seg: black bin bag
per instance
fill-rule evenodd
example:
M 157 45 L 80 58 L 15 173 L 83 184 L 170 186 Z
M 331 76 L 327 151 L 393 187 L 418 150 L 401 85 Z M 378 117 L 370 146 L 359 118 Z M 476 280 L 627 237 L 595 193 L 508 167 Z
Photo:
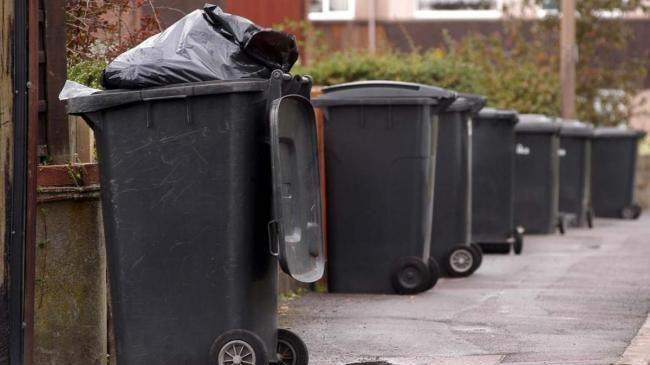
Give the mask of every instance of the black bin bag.
M 149 38 L 137 46 L 120 55 L 107 66 L 102 75 L 102 85 L 107 89 L 136 89 L 182 83 L 216 80 L 230 80 L 246 78 L 269 78 L 273 70 L 279 69 L 288 73 L 299 57 L 295 37 L 287 33 L 261 28 L 245 18 L 223 12 L 220 8 L 214 5 L 206 4 L 202 10 L 197 10 L 184 17 L 162 32 Z

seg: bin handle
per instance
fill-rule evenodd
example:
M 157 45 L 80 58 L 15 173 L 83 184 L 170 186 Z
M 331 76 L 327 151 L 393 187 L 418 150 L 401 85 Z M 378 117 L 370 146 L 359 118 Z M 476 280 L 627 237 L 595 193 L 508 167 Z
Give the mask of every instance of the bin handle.
M 279 252 L 278 231 L 279 223 L 275 220 L 271 220 L 267 225 L 267 230 L 269 242 L 269 251 L 272 256 L 279 257 Z M 273 246 L 275 242 L 276 249 L 274 252 Z

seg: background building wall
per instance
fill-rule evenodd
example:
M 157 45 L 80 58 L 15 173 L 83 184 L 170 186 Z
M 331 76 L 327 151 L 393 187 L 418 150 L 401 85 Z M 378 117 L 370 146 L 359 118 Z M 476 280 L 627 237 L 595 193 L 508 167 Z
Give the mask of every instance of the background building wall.
M 34 364 L 101 365 L 107 364 L 107 293 L 106 258 L 101 221 L 101 212 L 98 186 L 88 188 L 66 187 L 40 189 L 37 219 L 37 237 L 35 315 L 35 335 Z
M 645 210 L 650 209 L 650 155 L 640 155 L 637 165 L 636 187 L 635 192 L 635 199 L 636 203 L 640 204 Z M 649 214 L 647 211 L 643 214 Z
M 288 19 L 291 20 L 301 20 L 305 19 L 306 13 L 306 2 L 303 0 L 275 0 L 271 1 L 249 0 L 227 0 L 222 2 L 225 11 L 245 17 L 262 26 L 269 27 L 275 24 L 281 23 Z

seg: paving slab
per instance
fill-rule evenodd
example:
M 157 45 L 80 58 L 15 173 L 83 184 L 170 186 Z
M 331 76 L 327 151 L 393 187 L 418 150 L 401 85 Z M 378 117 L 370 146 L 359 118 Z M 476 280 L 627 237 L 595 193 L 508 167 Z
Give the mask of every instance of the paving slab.
M 616 364 L 646 320 L 650 309 L 650 217 L 644 216 L 638 221 L 596 220 L 596 229 L 572 229 L 564 236 L 526 236 L 523 255 L 487 255 L 482 266 L 470 279 L 441 279 L 433 290 L 414 296 L 312 293 L 282 304 L 280 322 L 300 334 L 309 347 L 313 364 L 392 364 L 409 365 L 432 364 L 591 364 Z

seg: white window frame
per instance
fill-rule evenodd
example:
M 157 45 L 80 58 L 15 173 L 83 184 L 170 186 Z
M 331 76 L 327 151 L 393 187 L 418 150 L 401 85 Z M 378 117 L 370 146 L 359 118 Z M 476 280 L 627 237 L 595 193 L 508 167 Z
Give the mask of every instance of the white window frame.
M 613 18 L 633 18 L 639 13 L 636 11 L 625 12 L 618 10 L 602 10 L 595 13 L 597 17 L 606 19 Z M 561 10 L 557 9 L 543 9 L 540 7 L 536 7 L 536 13 L 537 17 L 542 18 L 549 16 L 558 16 Z
M 504 16 L 503 8 L 504 10 L 504 0 L 496 0 L 497 9 L 491 10 L 419 10 L 419 0 L 413 0 L 414 12 L 414 17 L 417 19 L 498 19 Z
M 543 18 L 547 16 L 558 16 L 559 14 L 559 10 L 553 9 L 544 9 L 540 7 L 535 7 L 534 11 L 537 18 Z
M 353 20 L 355 16 L 356 0 L 347 0 L 349 9 L 345 11 L 333 11 L 329 10 L 330 6 L 330 0 L 322 0 L 323 4 L 323 12 L 308 12 L 308 19 L 312 21 L 344 20 Z

